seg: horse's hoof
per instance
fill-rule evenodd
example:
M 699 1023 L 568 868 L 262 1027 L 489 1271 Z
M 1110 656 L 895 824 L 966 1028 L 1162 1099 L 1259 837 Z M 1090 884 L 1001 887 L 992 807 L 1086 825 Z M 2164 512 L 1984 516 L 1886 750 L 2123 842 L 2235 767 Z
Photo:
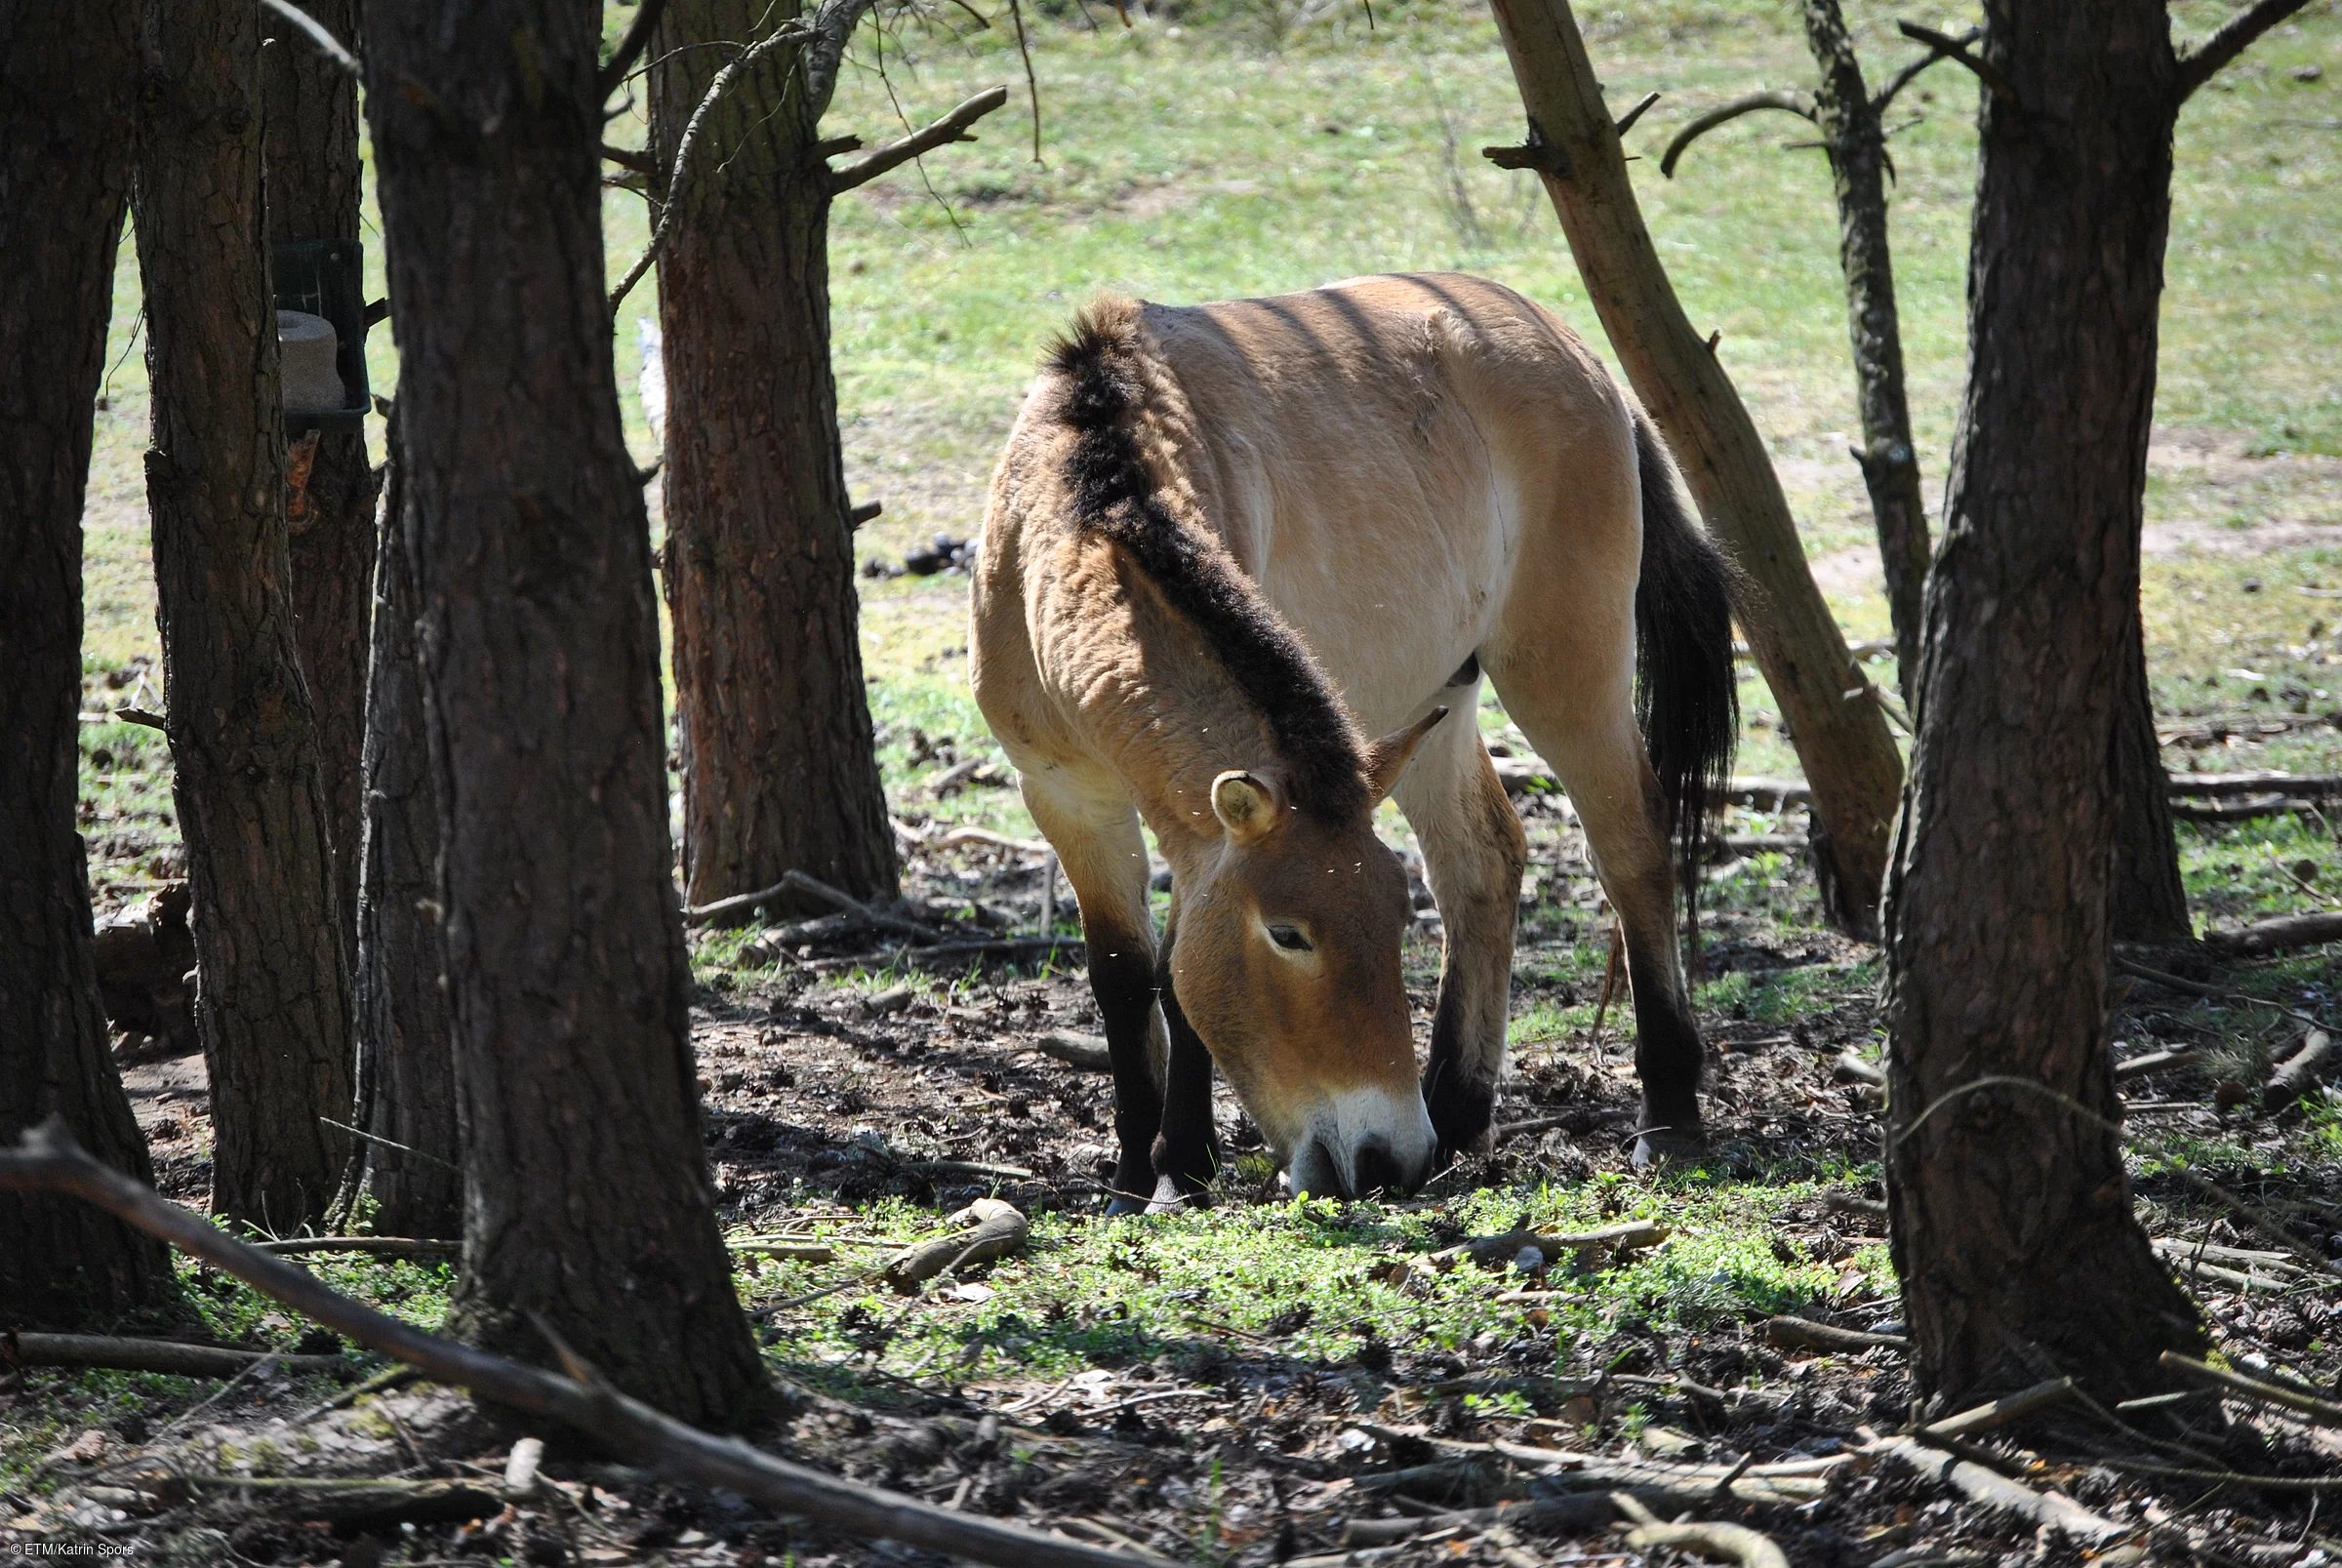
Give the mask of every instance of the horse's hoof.
M 1146 1212 L 1151 1215 L 1179 1213 L 1191 1208 L 1198 1209 L 1210 1206 L 1208 1189 L 1186 1190 L 1178 1178 L 1167 1175 L 1158 1180 L 1152 1198 L 1146 1206 Z
M 1105 1214 L 1110 1218 L 1118 1217 L 1148 1212 L 1151 1205 L 1136 1197 L 1117 1193 L 1111 1197 Z
M 1638 1134 L 1633 1152 L 1632 1161 L 1635 1169 L 1649 1169 L 1673 1163 L 1695 1163 L 1707 1157 L 1708 1147 L 1705 1137 L 1695 1131 L 1688 1132 L 1668 1128 L 1653 1128 Z

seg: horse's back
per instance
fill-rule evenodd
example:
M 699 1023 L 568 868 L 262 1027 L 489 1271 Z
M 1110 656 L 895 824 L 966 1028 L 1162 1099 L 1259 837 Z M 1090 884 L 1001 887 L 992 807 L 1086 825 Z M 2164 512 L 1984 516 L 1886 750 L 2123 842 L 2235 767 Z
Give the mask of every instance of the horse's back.
M 1188 463 L 1204 511 L 1274 606 L 1300 628 L 1371 733 L 1398 726 L 1524 607 L 1517 585 L 1524 571 L 1588 570 L 1604 580 L 1636 556 L 1632 414 L 1613 381 L 1583 342 L 1542 308 L 1506 287 L 1462 273 L 1362 277 L 1293 295 L 1185 307 L 1148 306 L 1145 320 L 1191 406 L 1194 434 Z M 1550 589 L 1528 594 L 1540 614 L 1553 607 Z

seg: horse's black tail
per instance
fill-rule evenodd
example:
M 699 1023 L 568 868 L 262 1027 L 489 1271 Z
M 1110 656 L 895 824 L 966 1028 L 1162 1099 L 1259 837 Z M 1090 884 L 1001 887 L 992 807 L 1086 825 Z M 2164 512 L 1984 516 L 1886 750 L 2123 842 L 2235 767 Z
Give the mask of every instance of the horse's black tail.
M 1636 599 L 1636 715 L 1667 809 L 1680 868 L 1688 887 L 1694 885 L 1707 811 L 1721 795 L 1736 743 L 1739 716 L 1730 624 L 1738 581 L 1734 565 L 1688 514 L 1674 465 L 1647 417 L 1637 410 L 1635 419 L 1642 508 L 1642 549 Z

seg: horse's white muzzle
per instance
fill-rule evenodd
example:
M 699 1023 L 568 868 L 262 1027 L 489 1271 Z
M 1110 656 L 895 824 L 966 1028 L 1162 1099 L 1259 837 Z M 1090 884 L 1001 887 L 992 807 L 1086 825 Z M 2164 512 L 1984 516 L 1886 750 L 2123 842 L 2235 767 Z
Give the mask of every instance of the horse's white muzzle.
M 1380 1189 L 1411 1194 L 1430 1177 L 1436 1138 L 1420 1093 L 1411 1085 L 1400 1094 L 1377 1088 L 1349 1089 L 1325 1097 L 1313 1109 L 1289 1157 L 1289 1184 L 1294 1195 L 1353 1197 Z

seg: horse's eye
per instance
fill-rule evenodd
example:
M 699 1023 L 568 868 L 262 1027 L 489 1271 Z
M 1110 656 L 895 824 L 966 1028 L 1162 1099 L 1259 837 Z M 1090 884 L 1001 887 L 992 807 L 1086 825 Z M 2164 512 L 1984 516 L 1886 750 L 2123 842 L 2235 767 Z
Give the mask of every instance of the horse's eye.
M 1281 948 L 1290 951 L 1313 951 L 1312 944 L 1302 932 L 1292 925 L 1276 924 L 1269 926 L 1269 933 L 1273 943 Z

